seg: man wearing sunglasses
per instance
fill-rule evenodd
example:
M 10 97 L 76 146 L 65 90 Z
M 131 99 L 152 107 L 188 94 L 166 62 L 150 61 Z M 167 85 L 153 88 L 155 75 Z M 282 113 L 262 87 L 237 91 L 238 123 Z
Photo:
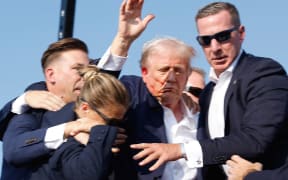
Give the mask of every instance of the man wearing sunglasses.
M 199 104 L 199 98 L 205 86 L 205 71 L 201 69 L 196 67 L 192 67 L 191 69 L 191 73 L 187 81 L 186 87 L 183 93 L 183 98 L 186 102 L 193 112 L 193 114 L 195 114 L 199 113 L 200 109 Z
M 288 133 L 287 129 L 288 121 L 288 81 L 286 73 L 282 66 L 275 61 L 269 58 L 258 57 L 247 53 L 242 49 L 242 44 L 245 38 L 245 28 L 241 23 L 238 11 L 234 5 L 224 2 L 216 2 L 207 5 L 199 10 L 195 18 L 198 32 L 197 40 L 201 46 L 211 67 L 209 77 L 211 81 L 207 85 L 201 95 L 200 100 L 200 115 L 198 133 L 197 131 L 198 140 L 183 144 L 184 153 L 190 167 L 203 166 L 200 173 L 204 179 L 215 179 L 219 180 L 227 178 L 227 167 L 222 165 L 234 154 L 238 154 L 252 161 L 256 160 L 262 163 L 264 169 L 270 169 L 279 167 L 284 164 L 288 151 Z M 145 148 L 142 144 L 138 144 L 133 147 L 144 150 L 136 157 L 140 159 L 144 158 L 141 162 L 142 166 L 156 159 L 158 160 L 153 165 L 153 169 L 155 169 L 165 162 L 181 158 L 179 155 L 179 144 L 170 144 L 170 146 L 165 146 L 166 153 L 158 154 L 160 147 L 154 148 L 145 144 Z

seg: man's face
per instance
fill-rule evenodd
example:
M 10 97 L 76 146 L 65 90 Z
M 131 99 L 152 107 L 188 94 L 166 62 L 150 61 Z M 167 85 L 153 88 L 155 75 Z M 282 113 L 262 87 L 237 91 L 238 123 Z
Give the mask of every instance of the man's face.
M 238 27 L 230 33 L 231 37 L 223 42 L 218 42 L 214 37 L 211 41 L 209 45 L 202 45 L 203 50 L 209 63 L 214 70 L 217 76 L 218 76 L 228 68 L 232 63 L 239 53 L 245 35 L 245 31 L 243 26 Z M 228 30 L 235 27 L 232 23 L 231 19 L 231 15 L 226 11 L 222 11 L 217 14 L 202 18 L 197 20 L 197 25 L 199 36 L 211 36 L 223 31 Z
M 187 83 L 187 87 L 189 87 L 198 88 L 203 90 L 205 86 L 205 80 L 204 78 L 200 73 L 192 71 L 192 72 L 189 77 Z M 192 100 L 198 104 L 199 99 L 200 98 L 190 93 L 188 94 L 192 99 Z
M 179 102 L 189 74 L 189 60 L 174 56 L 173 51 L 165 50 L 160 53 L 156 53 L 150 54 L 147 60 L 147 64 L 142 69 L 142 76 L 145 83 L 150 93 L 160 101 L 162 105 L 171 108 L 175 107 Z
M 88 55 L 84 51 L 78 50 L 70 50 L 62 53 L 61 54 L 56 61 L 53 62 L 50 67 L 51 67 L 51 73 L 49 77 L 50 77 L 50 84 L 52 84 L 53 88 L 49 89 L 48 90 L 57 95 L 61 97 L 67 103 L 73 101 L 75 101 L 77 96 L 79 96 L 80 92 L 81 89 L 83 85 L 83 81 L 78 72 L 77 67 L 82 66 L 87 66 L 89 63 Z

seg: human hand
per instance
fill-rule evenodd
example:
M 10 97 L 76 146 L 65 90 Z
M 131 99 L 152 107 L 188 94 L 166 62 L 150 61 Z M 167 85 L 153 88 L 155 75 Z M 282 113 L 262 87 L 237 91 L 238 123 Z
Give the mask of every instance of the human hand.
M 262 170 L 262 164 L 260 163 L 253 163 L 244 159 L 237 155 L 233 155 L 230 160 L 226 161 L 226 163 L 228 166 L 228 179 L 231 180 L 243 180 L 249 173 Z
M 84 118 L 80 118 L 75 121 L 73 121 L 66 123 L 64 133 L 64 137 L 66 138 L 70 136 L 74 136 L 79 133 L 82 132 L 90 133 L 92 127 L 96 126 L 97 125 L 105 125 L 105 122 L 99 122 L 92 119 L 86 118 L 86 117 Z
M 111 53 L 115 55 L 122 56 L 127 56 L 128 52 L 128 50 L 133 41 L 138 38 L 143 31 L 144 31 L 148 24 L 155 16 L 151 14 L 147 15 L 146 17 L 142 19 L 141 16 L 144 0 L 123 0 L 123 1 L 121 5 L 119 14 L 118 31 L 116 37 L 115 37 L 111 46 Z
M 132 144 L 130 147 L 133 149 L 142 149 L 142 151 L 141 151 L 134 156 L 133 159 L 138 160 L 144 158 L 139 164 L 140 166 L 144 166 L 152 161 L 157 160 L 148 170 L 153 171 L 160 167 L 163 164 L 169 161 L 173 161 L 182 158 L 181 148 L 181 144 L 175 144 L 155 143 L 141 143 L 139 144 Z
M 84 132 L 79 132 L 81 133 L 76 134 L 74 137 L 78 142 L 84 145 L 87 145 L 89 138 L 89 134 Z
M 32 90 L 31 91 L 27 91 L 25 94 L 25 101 L 30 107 L 38 109 L 45 109 L 51 111 L 56 111 L 61 109 L 65 104 L 65 102 L 59 97 L 48 91 Z
M 116 138 L 113 145 L 112 150 L 113 153 L 117 153 L 120 152 L 120 148 L 118 146 L 124 143 L 125 143 L 127 136 L 125 133 L 125 129 L 121 128 L 118 128 L 118 132 L 117 133 Z

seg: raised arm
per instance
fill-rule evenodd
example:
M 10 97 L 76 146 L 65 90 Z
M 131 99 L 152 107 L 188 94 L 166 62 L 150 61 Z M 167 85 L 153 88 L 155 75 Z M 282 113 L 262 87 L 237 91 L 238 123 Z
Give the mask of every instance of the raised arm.
M 142 20 L 141 16 L 144 0 L 124 0 L 121 5 L 119 15 L 118 31 L 112 43 L 111 48 L 111 52 L 113 55 L 124 56 L 126 57 L 128 55 L 128 51 L 131 45 L 141 34 L 145 29 L 150 21 L 155 17 L 154 15 L 150 14 L 146 16 Z

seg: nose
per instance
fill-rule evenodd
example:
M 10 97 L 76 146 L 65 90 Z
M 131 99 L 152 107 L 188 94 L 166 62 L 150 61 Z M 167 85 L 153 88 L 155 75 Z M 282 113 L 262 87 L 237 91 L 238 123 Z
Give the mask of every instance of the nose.
M 176 78 L 175 71 L 172 69 L 171 68 L 168 72 L 167 76 L 167 80 L 168 82 L 172 82 L 176 80 Z
M 211 41 L 210 46 L 210 47 L 212 50 L 212 51 L 216 52 L 220 49 L 221 45 L 217 40 L 213 38 Z

